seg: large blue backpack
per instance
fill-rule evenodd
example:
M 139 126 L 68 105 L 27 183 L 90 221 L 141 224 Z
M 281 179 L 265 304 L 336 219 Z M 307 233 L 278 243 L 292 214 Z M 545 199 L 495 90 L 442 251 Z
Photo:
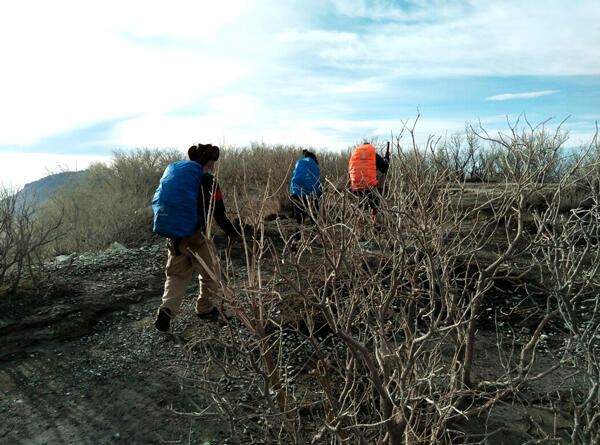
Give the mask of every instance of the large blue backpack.
M 305 157 L 298 160 L 296 163 L 290 187 L 290 194 L 292 195 L 305 196 L 312 195 L 321 196 L 320 170 L 318 165 L 314 160 L 309 157 Z
M 169 164 L 165 170 L 154 195 L 152 202 L 152 206 L 154 214 L 154 222 L 153 231 L 159 235 L 174 239 L 192 235 L 197 228 L 198 222 L 198 200 L 202 179 L 204 174 L 202 165 L 194 161 L 179 161 Z

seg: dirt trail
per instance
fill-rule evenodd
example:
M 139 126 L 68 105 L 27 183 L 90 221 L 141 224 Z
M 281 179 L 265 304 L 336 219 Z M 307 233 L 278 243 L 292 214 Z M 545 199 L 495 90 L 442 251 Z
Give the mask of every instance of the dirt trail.
M 93 444 L 228 443 L 226 426 L 213 420 L 191 415 L 203 401 L 197 391 L 193 393 L 181 383 L 182 370 L 187 366 L 184 345 L 192 337 L 206 337 L 210 330 L 218 329 L 214 323 L 198 321 L 193 315 L 193 298 L 197 291 L 197 284 L 189 288 L 180 315 L 173 324 L 172 334 L 160 334 L 153 327 L 154 314 L 162 293 L 166 252 L 163 243 L 133 249 L 110 249 L 104 252 L 64 258 L 49 267 L 53 280 L 11 297 L 0 315 L 0 444 Z M 556 428 L 561 436 L 570 427 L 569 419 L 553 418 L 543 409 L 517 407 L 508 403 L 497 406 L 485 426 L 485 419 L 474 419 L 465 429 L 478 436 L 488 428 L 497 430 L 488 443 L 519 444 L 542 425 L 544 429 Z M 485 379 L 492 378 L 498 371 L 497 339 L 493 326 L 483 323 L 477 335 L 479 340 L 476 376 Z M 530 388 L 528 398 L 559 388 L 565 391 L 577 383 L 562 373 L 549 376 Z M 242 248 L 239 242 L 231 253 L 236 269 L 241 273 L 245 270 Z M 547 352 L 558 345 L 550 344 L 539 351 L 539 366 L 544 367 L 555 359 Z M 226 240 L 220 237 L 215 240 L 219 252 L 224 252 Z
M 178 380 L 177 364 L 184 358 L 183 345 L 186 340 L 179 335 L 159 334 L 153 327 L 154 312 L 160 301 L 164 276 L 165 249 L 162 244 L 127 250 L 114 249 L 94 255 L 81 255 L 51 267 L 56 281 L 41 293 L 39 288 L 12 297 L 0 321 L 0 444 L 51 444 L 176 443 L 226 443 L 225 434 L 216 426 L 179 415 L 176 411 L 191 411 Z M 200 323 L 192 314 L 192 297 L 198 288 L 190 288 L 179 319 L 175 321 L 174 332 L 194 332 L 214 328 L 207 323 Z

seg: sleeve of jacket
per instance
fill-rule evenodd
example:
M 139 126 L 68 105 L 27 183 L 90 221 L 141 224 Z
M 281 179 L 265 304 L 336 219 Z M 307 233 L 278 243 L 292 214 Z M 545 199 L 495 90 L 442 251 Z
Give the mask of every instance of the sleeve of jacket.
M 239 234 L 227 216 L 221 190 L 218 183 L 215 188 L 213 197 L 214 205 L 214 211 L 213 216 L 216 222 L 227 235 L 229 237 L 235 238 L 239 236 Z
M 387 173 L 389 168 L 389 160 L 386 159 L 378 154 L 376 154 L 376 169 L 383 173 Z

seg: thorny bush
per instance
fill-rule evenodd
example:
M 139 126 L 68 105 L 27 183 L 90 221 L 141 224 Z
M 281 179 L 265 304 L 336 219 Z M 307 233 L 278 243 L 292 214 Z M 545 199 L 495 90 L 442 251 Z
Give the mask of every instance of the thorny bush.
M 22 282 L 25 275 L 34 280 L 41 279 L 40 265 L 44 262 L 49 245 L 57 241 L 61 235 L 60 227 L 62 222 L 63 215 L 59 213 L 51 224 L 44 224 L 39 220 L 36 208 L 32 203 L 32 198 L 24 194 L 12 192 L 6 189 L 0 189 L 0 296 L 6 292 L 10 294 L 14 292 Z
M 209 338 L 197 338 L 189 344 L 191 367 L 187 368 L 186 381 L 205 394 L 197 414 L 227 420 L 231 435 L 268 443 L 449 443 L 485 441 L 491 431 L 472 437 L 464 427 L 470 418 L 485 418 L 501 403 L 528 405 L 527 388 L 549 375 L 563 375 L 566 370 L 581 377 L 582 386 L 568 393 L 549 394 L 542 407 L 558 416 L 571 416 L 570 433 L 540 427 L 529 435 L 531 440 L 569 440 L 573 443 L 596 443 L 600 438 L 598 343 L 599 237 L 597 171 L 586 162 L 597 148 L 596 139 L 570 163 L 570 167 L 557 182 L 547 180 L 561 158 L 562 139 L 530 127 L 530 132 L 511 131 L 496 138 L 480 132 L 479 137 L 504 148 L 502 175 L 497 184 L 472 188 L 461 175 L 439 168 L 432 138 L 422 150 L 414 141 L 414 128 L 405 127 L 394 143 L 395 150 L 377 218 L 373 221 L 354 196 L 338 184 L 327 180 L 320 207 L 309 209 L 315 222 L 303 228 L 302 242 L 296 252 L 288 248 L 295 228 L 282 219 L 271 225 L 264 224 L 266 205 L 273 196 L 265 191 L 254 210 L 251 230 L 242 235 L 247 264 L 240 271 L 225 267 L 223 309 L 232 315 L 224 328 Z M 531 328 L 527 337 L 508 341 L 496 322 L 497 351 L 482 351 L 478 335 L 486 313 L 502 289 L 517 298 L 508 315 L 524 313 Z M 558 326 L 564 341 L 551 363 L 538 361 L 541 342 L 551 326 Z M 497 361 L 491 377 L 476 373 L 483 352 Z M 578 194 L 571 208 L 565 210 L 564 193 Z M 238 213 L 241 207 L 237 189 L 233 201 Z M 408 136 L 408 145 L 402 145 L 402 136 Z

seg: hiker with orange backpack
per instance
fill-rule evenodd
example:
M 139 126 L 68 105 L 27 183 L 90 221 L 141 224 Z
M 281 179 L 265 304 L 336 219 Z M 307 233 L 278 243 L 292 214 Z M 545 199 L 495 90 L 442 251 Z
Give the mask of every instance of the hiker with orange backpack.
M 169 238 L 165 285 L 161 305 L 158 310 L 155 326 L 159 331 L 168 332 L 171 320 L 177 313 L 190 280 L 196 273 L 199 277 L 200 291 L 195 306 L 195 313 L 200 319 L 217 319 L 219 312 L 214 303 L 219 297 L 220 278 L 221 273 L 213 242 L 206 232 L 207 220 L 212 217 L 228 236 L 230 249 L 238 234 L 226 214 L 221 191 L 210 173 L 219 157 L 219 147 L 208 144 L 199 144 L 191 147 L 188 151 L 189 161 L 179 161 L 168 166 L 153 199 L 153 207 L 155 214 L 154 232 Z
M 379 204 L 379 196 L 377 190 L 377 186 L 379 181 L 377 177 L 378 172 L 385 175 L 389 169 L 390 156 L 389 145 L 384 157 L 380 156 L 371 143 L 366 142 L 355 148 L 350 158 L 348 170 L 351 190 L 359 199 L 361 207 L 366 208 L 370 208 L 371 215 L 374 220 Z

